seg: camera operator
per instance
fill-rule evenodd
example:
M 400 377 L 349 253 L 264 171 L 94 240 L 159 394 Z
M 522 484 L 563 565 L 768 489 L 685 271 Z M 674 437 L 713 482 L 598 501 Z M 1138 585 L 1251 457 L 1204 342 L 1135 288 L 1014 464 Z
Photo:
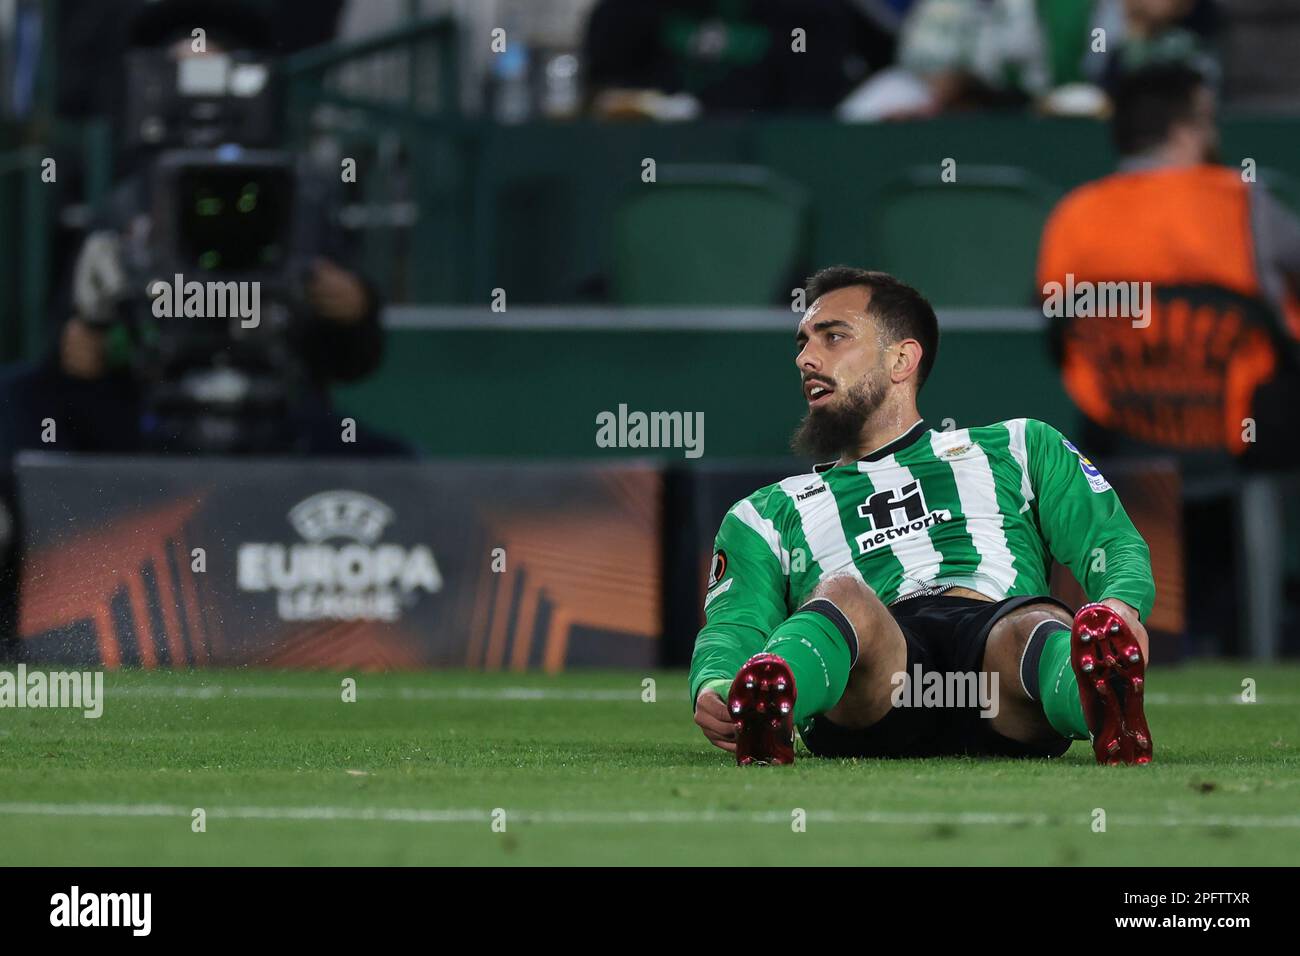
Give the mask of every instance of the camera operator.
M 163 429 L 151 404 L 150 382 L 140 372 L 141 343 L 126 314 L 131 297 L 142 298 L 145 290 L 131 264 L 144 258 L 159 226 L 154 220 L 156 177 L 151 175 L 158 150 L 137 149 L 128 164 L 132 171 L 116 186 L 79 251 L 71 277 L 56 296 L 57 345 L 42 363 L 0 375 L 0 452 L 7 458 L 22 448 L 124 453 L 146 450 L 256 452 L 320 455 L 405 455 L 411 452 L 404 443 L 359 426 L 352 441 L 341 441 L 341 415 L 333 411 L 327 390 L 330 383 L 358 381 L 377 369 L 383 352 L 379 294 L 372 284 L 346 264 L 353 258 L 335 216 L 337 205 L 331 181 L 296 160 L 284 243 L 292 260 L 292 299 L 295 318 L 278 331 L 288 358 L 266 371 L 281 374 L 292 393 L 273 402 L 277 428 L 268 430 L 268 414 L 248 415 L 231 441 L 204 442 L 210 430 L 194 429 L 182 436 Z M 143 9 L 132 28 L 131 51 L 151 50 L 178 62 L 191 57 L 219 56 L 231 50 L 266 50 L 267 26 L 252 6 L 164 0 Z M 201 23 L 206 34 L 203 52 L 196 52 L 190 29 Z M 43 440 L 43 421 L 55 421 L 56 441 Z M 271 340 L 275 330 L 267 330 L 261 341 Z M 250 333 L 249 349 L 259 344 Z M 171 280 L 171 273 L 150 277 Z
M 217 452 L 371 457 L 412 455 L 407 444 L 358 424 L 344 441 L 343 415 L 332 408 L 327 386 L 362 379 L 378 368 L 383 352 L 379 294 L 373 285 L 348 265 L 354 259 L 337 220 L 334 180 L 281 153 L 262 151 L 271 172 L 257 211 L 272 210 L 257 223 L 275 232 L 267 242 L 284 250 L 283 263 L 264 272 L 273 277 L 268 316 L 242 339 L 226 337 L 231 325 L 200 316 L 186 323 L 167 318 L 142 338 L 140 316 L 149 316 L 148 282 L 139 267 L 151 255 L 178 267 L 184 254 L 167 255 L 164 224 L 157 221 L 160 148 L 120 152 L 126 172 L 99 213 L 77 255 L 72 274 L 59 284 L 52 310 L 58 336 L 43 360 L 0 370 L 0 659 L 15 651 L 17 566 L 13 457 L 22 449 L 127 454 L 144 451 Z M 185 58 L 270 50 L 266 20 L 239 1 L 162 0 L 144 6 L 132 25 L 129 55 L 140 53 L 162 65 L 170 58 L 177 78 Z M 190 355 L 215 342 L 202 356 L 209 379 L 165 363 L 176 356 L 158 348 L 158 341 L 186 342 Z M 236 170 L 254 169 L 242 144 L 218 140 L 202 144 Z M 239 220 L 225 221 L 224 252 L 246 247 Z M 181 192 L 173 179 L 167 199 L 180 214 L 194 195 Z M 272 134 L 280 131 L 283 119 L 267 112 L 260 125 Z M 198 24 L 206 31 L 204 51 L 197 51 L 190 32 Z M 171 281 L 173 269 L 146 278 Z M 117 115 L 116 129 L 136 133 Z M 239 384 L 251 355 L 255 369 Z M 174 414 L 174 420 L 160 419 L 159 409 Z M 223 171 L 220 161 L 205 169 Z M 206 390 L 189 386 L 206 380 Z

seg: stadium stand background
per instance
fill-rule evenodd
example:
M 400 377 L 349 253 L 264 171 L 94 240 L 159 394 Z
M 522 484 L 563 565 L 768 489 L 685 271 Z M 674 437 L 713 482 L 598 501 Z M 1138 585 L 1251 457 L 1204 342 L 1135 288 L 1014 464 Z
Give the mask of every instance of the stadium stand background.
M 977 389 L 961 378 L 957 361 L 940 361 L 923 410 L 934 419 L 987 420 L 1025 412 L 1068 424 L 1075 415 L 1043 350 L 1031 307 L 1038 227 L 1059 194 L 1114 167 L 1114 157 L 1100 121 L 1014 114 L 957 116 L 910 123 L 848 125 L 817 118 L 749 117 L 674 124 L 617 125 L 578 120 L 501 125 L 471 93 L 482 59 L 459 39 L 474 23 L 517 22 L 540 51 L 575 44 L 586 5 L 580 2 L 540 4 L 349 4 L 341 11 L 341 40 L 289 59 L 297 143 L 353 157 L 378 175 L 363 176 L 349 221 L 366 237 L 367 265 L 399 308 L 390 315 L 390 356 L 382 374 L 341 394 L 349 405 L 435 454 L 573 455 L 591 452 L 571 417 L 606 390 L 639 407 L 663 407 L 668 395 L 727 425 L 709 434 L 709 455 L 768 455 L 782 446 L 800 411 L 796 393 L 748 388 L 753 381 L 781 381 L 787 372 L 779 311 L 802 271 L 818 263 L 871 261 L 906 277 L 937 302 L 945 330 L 944 355 L 984 368 L 1016 368 L 1021 379 L 995 375 Z M 722 328 L 648 327 L 594 307 L 640 305 L 618 299 L 615 223 L 635 194 L 644 157 L 664 167 L 683 164 L 756 171 L 800 192 L 803 229 L 782 283 L 761 267 L 730 280 L 750 297 L 733 305 L 772 310 L 729 318 L 744 341 Z M 7 121 L 0 175 L 0 213 L 23 229 L 5 231 L 0 265 L 5 317 L 0 327 L 0 358 L 38 351 L 57 235 L 75 225 L 111 181 L 112 150 L 102 120 L 62 120 L 52 110 L 55 75 L 41 74 L 27 122 Z M 1283 199 L 1295 208 L 1300 171 L 1300 124 L 1289 118 L 1229 111 L 1223 116 L 1224 156 L 1255 157 Z M 84 168 L 80 195 L 33 189 L 18 173 L 38 157 L 22 142 L 50 123 L 62 154 Z M 947 157 L 959 157 L 958 199 L 927 203 L 926 190 L 908 187 Z M 678 287 L 666 296 L 682 306 L 708 303 L 709 292 Z M 661 237 L 669 248 L 702 225 L 684 219 Z M 495 288 L 507 292 L 509 322 L 487 311 Z M 465 363 L 460 355 L 467 328 L 474 329 L 478 361 Z M 518 385 L 531 397 L 526 421 L 506 384 Z M 412 8 L 462 15 L 403 22 Z M 706 357 L 729 345 L 733 361 L 718 369 Z M 472 394 L 475 417 L 454 413 Z M 410 403 L 413 386 L 429 400 Z
M 1113 169 L 1115 158 L 1101 120 L 1037 116 L 1029 111 L 946 116 L 922 121 L 855 125 L 820 117 L 750 115 L 666 124 L 612 124 L 566 115 L 501 122 L 489 101 L 496 64 L 465 36 L 503 22 L 527 35 L 535 70 L 577 48 L 589 2 L 390 2 L 336 4 L 338 39 L 291 54 L 285 62 L 294 145 L 330 161 L 353 156 L 367 173 L 355 188 L 344 222 L 362 237 L 366 267 L 389 297 L 387 360 L 378 376 L 337 391 L 341 404 L 437 457 L 593 457 L 591 408 L 692 409 L 706 414 L 706 460 L 780 457 L 803 410 L 792 375 L 790 293 L 810 269 L 832 262 L 873 263 L 913 282 L 936 302 L 944 336 L 940 359 L 921 405 L 928 419 L 960 425 L 1026 415 L 1050 420 L 1069 433 L 1080 419 L 1049 359 L 1033 277 L 1040 226 L 1059 195 Z M 0 215 L 20 228 L 0 231 L 0 359 L 36 356 L 46 339 L 50 294 L 59 253 L 113 180 L 112 131 L 103 117 L 67 115 L 58 109 L 60 63 L 47 54 L 25 84 L 10 76 L 0 146 Z M 1227 90 L 1241 76 L 1242 106 L 1222 114 L 1223 155 L 1258 160 L 1262 182 L 1295 210 L 1300 201 L 1300 122 L 1266 109 L 1295 107 L 1276 76 L 1261 77 L 1244 51 L 1293 29 L 1274 3 L 1249 4 L 1228 24 Z M 706 264 L 730 298 L 688 283 L 671 254 L 686 239 L 728 229 L 754 243 L 752 253 Z M 680 209 L 636 210 L 644 159 L 657 163 L 661 184 L 698 190 Z M 48 144 L 79 173 L 74 181 L 46 191 L 22 174 L 43 159 Z M 619 230 L 638 214 L 661 234 L 638 238 L 665 252 L 661 260 L 634 253 Z M 939 204 L 921 177 L 957 157 L 958 180 Z M 602 454 L 661 458 L 687 468 L 680 449 L 623 449 Z M 58 13 L 35 42 L 50 54 Z M 768 230 L 747 229 L 757 208 L 770 217 Z M 497 288 L 508 296 L 506 312 L 489 306 Z M 24 4 L 7 32 L 18 44 Z

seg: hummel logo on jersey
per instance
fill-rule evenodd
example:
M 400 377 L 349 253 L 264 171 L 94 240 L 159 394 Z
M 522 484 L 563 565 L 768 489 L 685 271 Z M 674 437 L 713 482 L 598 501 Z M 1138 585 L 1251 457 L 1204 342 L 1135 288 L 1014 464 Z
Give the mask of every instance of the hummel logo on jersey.
M 808 499 L 827 490 L 827 485 L 823 482 L 807 486 L 804 490 L 796 495 L 797 501 L 803 501 Z
M 856 541 L 861 554 L 915 532 L 922 532 L 934 525 L 951 519 L 951 511 L 944 509 L 928 510 L 919 482 L 913 481 L 897 489 L 888 489 L 875 492 L 857 509 L 860 517 L 871 521 L 873 530 L 857 536 Z

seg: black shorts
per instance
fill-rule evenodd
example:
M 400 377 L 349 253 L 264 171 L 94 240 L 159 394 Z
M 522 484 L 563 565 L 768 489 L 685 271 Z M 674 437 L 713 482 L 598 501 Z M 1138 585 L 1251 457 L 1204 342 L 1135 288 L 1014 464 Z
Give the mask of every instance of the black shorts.
M 967 707 L 894 706 L 879 722 L 863 730 L 842 727 L 817 714 L 802 727 L 802 739 L 813 755 L 829 757 L 926 757 L 960 755 L 1017 757 L 1058 757 L 1067 750 L 1072 740 L 1063 737 L 1045 744 L 1026 744 L 1004 737 L 990 728 L 990 719 L 981 716 L 978 701 Z M 889 607 L 901 629 L 907 645 L 907 675 L 915 675 L 918 664 L 922 674 L 978 674 L 982 669 L 985 646 L 993 625 L 1010 612 L 1030 604 L 1049 603 L 1074 613 L 1060 601 L 1047 596 L 1019 596 L 996 602 L 940 594 L 910 598 Z

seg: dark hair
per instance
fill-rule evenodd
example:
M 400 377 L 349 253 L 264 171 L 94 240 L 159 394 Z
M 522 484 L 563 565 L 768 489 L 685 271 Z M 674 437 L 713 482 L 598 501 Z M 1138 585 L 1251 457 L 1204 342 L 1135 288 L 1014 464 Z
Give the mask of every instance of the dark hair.
M 1173 125 L 1189 121 L 1194 116 L 1194 99 L 1198 90 L 1207 85 L 1207 77 L 1187 65 L 1176 63 L 1163 63 L 1144 67 L 1122 76 L 1113 92 L 1114 112 L 1111 125 L 1112 140 L 1122 156 L 1138 155 L 1167 141 Z
M 805 301 L 809 306 L 823 295 L 844 288 L 861 286 L 871 291 L 868 312 L 892 342 L 912 337 L 921 344 L 922 354 L 917 374 L 918 391 L 928 377 L 936 358 L 939 340 L 938 322 L 932 306 L 917 290 L 886 273 L 845 266 L 833 266 L 820 270 L 805 282 Z

